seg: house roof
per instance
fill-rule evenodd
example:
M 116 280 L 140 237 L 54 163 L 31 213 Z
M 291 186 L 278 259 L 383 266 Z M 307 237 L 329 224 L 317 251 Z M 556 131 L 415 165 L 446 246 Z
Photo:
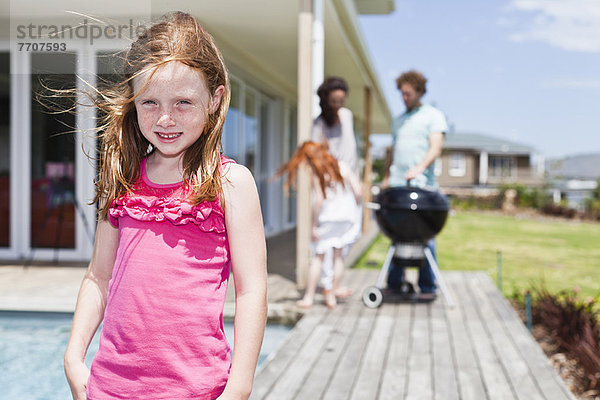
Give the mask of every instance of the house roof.
M 550 159 L 546 161 L 546 170 L 549 177 L 553 179 L 572 179 L 595 180 L 600 178 L 600 153 L 592 153 L 590 154 L 585 154 L 575 155 L 560 159 Z
M 357 10 L 361 14 L 385 14 L 390 13 L 395 10 L 395 5 L 394 0 L 354 0 Z
M 467 133 L 448 133 L 444 140 L 444 149 L 471 150 L 496 154 L 530 154 L 536 152 L 533 147 L 520 143 L 500 138 L 481 134 Z

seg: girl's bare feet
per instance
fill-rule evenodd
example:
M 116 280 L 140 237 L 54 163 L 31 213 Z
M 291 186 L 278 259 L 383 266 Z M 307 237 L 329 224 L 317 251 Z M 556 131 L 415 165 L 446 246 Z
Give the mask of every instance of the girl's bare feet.
M 345 287 L 339 287 L 339 288 L 335 290 L 335 296 L 340 299 L 346 299 L 350 297 L 352 295 L 353 291 L 350 289 L 344 286 Z
M 312 307 L 313 303 L 313 301 L 309 299 L 303 298 L 302 299 L 297 301 L 296 304 L 298 307 L 303 308 L 308 308 Z
M 337 302 L 336 297 L 333 292 L 334 291 L 327 291 L 327 292 L 325 295 L 325 304 L 328 308 L 332 309 L 336 307 L 337 306 Z

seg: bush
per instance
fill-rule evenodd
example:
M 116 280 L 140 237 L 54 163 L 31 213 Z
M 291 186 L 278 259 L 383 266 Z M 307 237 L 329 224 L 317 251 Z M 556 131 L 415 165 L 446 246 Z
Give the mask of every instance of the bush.
M 544 214 L 569 218 L 574 218 L 577 214 L 577 210 L 570 208 L 565 205 L 559 204 L 548 204 L 541 209 Z
M 372 171 L 374 175 L 373 179 L 373 183 L 380 183 L 383 179 L 385 172 L 385 160 L 383 159 L 375 159 L 372 163 Z
M 544 208 L 547 205 L 551 203 L 551 197 L 548 192 L 548 188 L 545 184 L 543 187 L 533 187 L 520 184 L 507 184 L 499 186 L 499 201 L 501 205 L 507 190 L 512 189 L 516 191 L 516 207 L 533 208 L 540 210 Z
M 459 210 L 490 210 L 499 208 L 497 200 L 495 196 L 490 197 L 472 196 L 448 196 L 452 209 Z
M 543 326 L 550 332 L 561 348 L 578 361 L 585 371 L 584 384 L 588 390 L 600 390 L 600 302 L 598 298 L 589 298 L 585 300 L 580 299 L 575 290 L 567 291 L 562 291 L 556 294 L 552 294 L 543 286 L 532 288 L 532 319 L 534 324 Z M 523 300 L 519 297 L 518 302 L 523 304 Z
M 506 184 L 498 187 L 498 194 L 491 196 L 452 196 L 450 201 L 453 208 L 459 210 L 468 210 L 475 209 L 484 210 L 501 209 L 504 201 L 506 192 L 511 189 L 515 190 L 516 194 L 515 205 L 520 208 L 533 208 L 541 210 L 546 206 L 551 203 L 551 197 L 548 192 L 546 186 L 542 187 L 531 187 L 521 184 Z

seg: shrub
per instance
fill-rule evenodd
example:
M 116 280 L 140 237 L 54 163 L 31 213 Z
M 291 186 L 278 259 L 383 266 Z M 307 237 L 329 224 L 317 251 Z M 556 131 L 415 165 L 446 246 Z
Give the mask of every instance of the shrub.
M 383 159 L 375 159 L 372 163 L 372 169 L 373 177 L 372 179 L 373 183 L 380 183 L 383 179 L 385 172 L 385 160 Z
M 499 208 L 496 197 L 468 196 L 448 196 L 452 209 L 459 210 L 490 210 Z
M 587 390 L 600 390 L 600 303 L 598 298 L 589 298 L 581 301 L 575 290 L 562 291 L 554 295 L 542 286 L 532 289 L 532 315 L 533 323 L 544 326 L 554 337 L 562 349 L 578 360 L 588 376 L 584 377 Z
M 551 203 L 551 198 L 548 192 L 548 188 L 547 184 L 542 187 L 533 187 L 518 183 L 516 184 L 506 184 L 499 187 L 500 192 L 498 196 L 500 204 L 504 198 L 506 191 L 510 189 L 515 190 L 517 194 L 516 199 L 516 205 L 519 207 L 534 208 L 540 210 L 547 205 Z
M 548 204 L 542 208 L 542 213 L 549 215 L 557 216 L 569 218 L 574 218 L 577 214 L 577 210 L 568 207 L 568 206 L 561 204 Z

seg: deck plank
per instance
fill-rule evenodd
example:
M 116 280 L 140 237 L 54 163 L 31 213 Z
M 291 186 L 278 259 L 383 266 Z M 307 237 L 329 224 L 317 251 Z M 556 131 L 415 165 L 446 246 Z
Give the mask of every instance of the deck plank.
M 382 372 L 382 380 L 379 391 L 379 400 L 395 400 L 403 398 L 406 392 L 406 385 L 409 350 L 409 340 L 413 318 L 412 305 L 408 304 L 384 304 L 383 308 L 394 309 L 395 321 L 392 331 L 387 359 Z
M 434 400 L 459 400 L 460 396 L 457 379 L 455 365 L 455 360 L 451 340 L 451 330 L 448 322 L 446 318 L 445 305 L 440 302 L 436 302 L 430 307 L 431 315 L 431 322 L 432 360 L 434 382 Z
M 375 399 L 380 385 L 380 381 L 385 362 L 388 351 L 390 338 L 392 334 L 394 311 L 394 307 L 384 307 L 379 309 L 373 325 L 371 335 L 367 344 L 364 356 L 355 385 L 350 398 L 352 400 L 356 400 Z
M 482 273 L 475 275 L 484 289 L 486 297 L 491 298 L 491 303 L 497 314 L 504 325 L 507 333 L 518 350 L 522 359 L 527 365 L 533 378 L 545 399 L 550 400 L 565 400 L 563 399 L 575 400 L 575 396 L 570 392 L 566 385 L 554 370 L 547 357 L 542 350 L 537 344 L 509 303 L 494 286 L 493 283 L 488 275 Z
M 322 398 L 325 400 L 346 400 L 350 398 L 363 357 L 368 340 L 377 314 L 377 310 L 365 308 L 363 307 L 353 330 L 347 346 L 335 370 L 330 383 L 326 389 Z
M 324 310 L 318 308 L 313 311 L 302 318 L 296 325 L 279 349 L 270 355 L 258 371 L 254 383 L 251 399 L 261 400 L 265 398 L 275 384 L 279 381 L 281 376 L 291 365 L 295 363 L 296 356 L 308 338 L 309 334 L 319 325 L 324 318 L 326 314 Z
M 426 304 L 416 304 L 413 306 L 414 314 L 414 319 L 409 341 L 410 345 L 410 351 L 408 363 L 408 373 L 407 390 L 405 400 L 424 400 L 433 398 L 433 384 L 431 352 L 431 344 L 429 320 L 429 315 L 430 305 Z
M 464 314 L 464 307 L 459 303 L 452 309 L 446 309 L 446 317 L 451 337 L 451 343 L 455 359 L 455 367 L 460 398 L 464 400 L 481 400 L 488 399 L 482 375 L 478 365 L 474 347 L 464 322 L 466 318 Z M 443 275 L 455 300 L 459 298 L 457 292 L 463 290 L 464 274 L 459 272 L 454 272 Z
M 516 395 L 519 400 L 544 400 L 543 396 L 530 373 L 529 369 L 525 361 L 512 341 L 502 322 L 491 305 L 491 299 L 485 293 L 482 287 L 485 284 L 474 275 L 473 279 L 469 288 L 476 303 L 478 304 L 484 326 L 497 355 Z
M 329 337 L 321 355 L 311 370 L 300 390 L 295 397 L 297 400 L 308 399 L 319 399 L 328 386 L 335 369 L 335 367 L 342 355 L 348 343 L 352 331 L 356 325 L 362 306 L 360 299 L 360 293 L 355 292 L 352 297 L 348 300 L 348 307 L 339 307 L 330 312 L 333 314 L 340 314 L 336 324 L 329 333 Z M 349 287 L 357 287 L 362 277 L 367 275 L 366 274 L 352 274 L 353 280 L 346 280 L 345 284 Z
M 487 391 L 488 398 L 491 400 L 517 400 L 515 395 L 501 363 L 492 345 L 481 318 L 481 313 L 479 309 L 479 305 L 472 296 L 470 288 L 472 281 L 472 275 L 465 275 L 463 286 L 463 290 L 457 291 L 459 301 L 464 308 L 466 318 L 465 323 L 475 350 L 478 363 Z

